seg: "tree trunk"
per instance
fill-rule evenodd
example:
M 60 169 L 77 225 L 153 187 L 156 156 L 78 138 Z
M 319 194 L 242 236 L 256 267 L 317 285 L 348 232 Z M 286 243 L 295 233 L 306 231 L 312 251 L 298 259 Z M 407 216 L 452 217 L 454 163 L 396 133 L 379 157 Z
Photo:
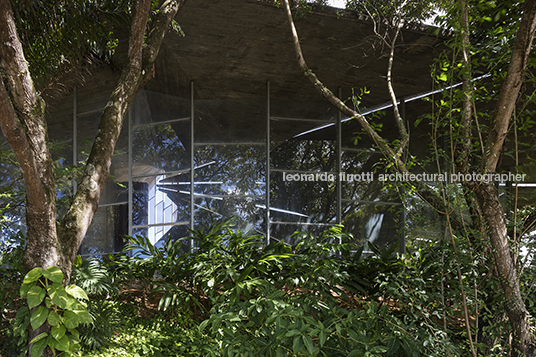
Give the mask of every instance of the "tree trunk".
M 527 310 L 520 290 L 519 279 L 516 266 L 510 250 L 505 219 L 504 215 L 504 211 L 500 204 L 497 191 L 492 183 L 485 184 L 481 182 L 476 189 L 476 195 L 482 209 L 482 214 L 487 224 L 490 239 L 493 249 L 493 253 L 496 270 L 504 293 L 504 308 L 509 320 L 514 335 L 513 344 L 514 351 L 512 355 L 529 356 L 534 356 L 535 348 L 533 339 L 530 333 L 530 329 L 529 314 Z
M 55 184 L 52 159 L 50 154 L 45 117 L 45 105 L 35 89 L 17 32 L 9 0 L 0 0 L 0 33 L 0 55 L 6 78 L 0 84 L 0 126 L 17 158 L 26 185 L 26 218 L 28 242 L 24 255 L 24 265 L 27 271 L 35 267 L 47 268 L 56 265 L 64 272 L 64 284 L 68 283 L 74 259 L 90 224 L 99 202 L 101 191 L 107 181 L 113 153 L 119 136 L 125 114 L 138 92 L 152 77 L 152 67 L 171 22 L 184 0 L 166 0 L 152 20 L 150 32 L 146 33 L 152 0 L 137 0 L 132 22 L 128 60 L 120 79 L 101 117 L 99 129 L 74 200 L 57 231 L 56 220 Z M 44 331 L 46 327 L 33 332 L 30 327 L 29 340 Z M 43 356 L 52 356 L 52 352 L 47 348 Z

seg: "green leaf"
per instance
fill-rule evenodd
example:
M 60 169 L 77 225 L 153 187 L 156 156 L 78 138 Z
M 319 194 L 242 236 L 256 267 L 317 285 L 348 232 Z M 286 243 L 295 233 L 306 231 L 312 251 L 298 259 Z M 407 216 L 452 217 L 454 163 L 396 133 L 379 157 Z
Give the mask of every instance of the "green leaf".
M 31 346 L 31 357 L 41 357 L 44 351 L 48 344 L 48 339 L 42 339 L 38 341 Z
M 65 335 L 62 337 L 56 342 L 55 347 L 57 350 L 64 351 L 68 351 L 70 346 L 70 342 L 68 336 Z
M 198 329 L 201 333 L 205 328 L 209 322 L 209 320 L 207 319 L 203 321 L 202 321 L 198 328 Z
M 46 338 L 49 335 L 45 332 L 42 333 L 35 337 L 29 342 L 30 344 L 35 343 L 41 340 L 42 339 Z
M 28 307 L 31 309 L 41 304 L 46 294 L 45 290 L 42 288 L 38 286 L 34 285 L 29 289 L 27 293 Z
M 24 318 L 29 312 L 29 310 L 27 306 L 22 306 L 17 312 L 15 318 L 17 319 L 15 320 L 20 320 L 24 319 Z
M 301 333 L 299 330 L 293 329 L 295 330 L 292 330 L 288 331 L 285 335 L 285 337 L 290 337 L 295 336 Z
M 64 337 L 66 332 L 66 327 L 62 324 L 58 326 L 53 326 L 51 329 L 51 336 L 57 341 L 58 341 Z
M 30 320 L 31 325 L 34 330 L 38 328 L 46 321 L 48 314 L 48 310 L 47 308 L 43 306 L 39 306 L 32 312 Z
M 69 294 L 76 298 L 85 300 L 89 300 L 87 293 L 80 287 L 76 285 L 72 284 L 70 285 L 68 285 L 65 289 L 67 292 Z
M 48 294 L 51 298 L 54 303 L 59 307 L 63 309 L 66 309 L 68 305 L 70 298 L 70 297 L 65 290 L 65 289 L 62 285 L 58 283 L 54 283 L 48 287 Z
M 44 270 L 40 267 L 36 267 L 27 273 L 25 277 L 24 276 L 23 284 L 30 284 L 36 281 L 43 276 L 43 272 Z
M 83 309 L 84 310 L 73 310 L 73 314 L 74 313 L 77 315 L 79 323 L 89 323 L 93 322 L 93 319 L 89 312 L 87 310 Z
M 353 357 L 362 356 L 363 354 L 363 352 L 361 350 L 357 349 L 352 351 L 348 355 L 347 357 Z
M 56 266 L 52 266 L 42 271 L 43 276 L 44 276 L 48 279 L 56 283 L 62 283 L 63 281 L 63 274 L 61 270 L 57 267 Z
M 79 318 L 74 312 L 70 311 L 65 311 L 63 318 L 63 324 L 64 322 L 66 328 L 69 329 L 75 329 L 79 324 Z
M 68 330 L 71 335 L 71 344 L 75 342 L 72 341 L 79 341 L 80 337 L 79 332 L 75 329 L 70 329 Z
M 325 332 L 322 330 L 321 329 L 319 336 L 319 340 L 320 346 L 324 346 L 325 343 L 327 339 Z
M 312 341 L 310 337 L 306 335 L 302 335 L 302 338 L 305 345 L 307 349 L 310 354 L 313 354 L 314 350 L 314 346 Z
M 446 73 L 441 73 L 438 77 L 437 75 L 437 79 L 441 81 L 447 81 L 448 79 L 448 77 Z
M 50 309 L 52 307 L 53 303 L 50 297 L 46 296 L 45 299 L 45 306 Z
M 27 284 L 22 284 L 20 290 L 20 296 L 21 298 L 25 298 L 26 297 L 28 292 L 35 284 L 31 283 Z
M 293 341 L 293 350 L 295 354 L 298 354 L 300 351 L 302 347 L 302 339 L 300 335 L 297 336 L 296 335 Z

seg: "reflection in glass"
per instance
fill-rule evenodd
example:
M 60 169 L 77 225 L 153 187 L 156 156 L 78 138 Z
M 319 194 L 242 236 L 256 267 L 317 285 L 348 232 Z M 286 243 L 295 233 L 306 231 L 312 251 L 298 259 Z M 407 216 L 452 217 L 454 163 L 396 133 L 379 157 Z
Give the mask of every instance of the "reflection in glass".
M 189 120 L 178 122 L 138 127 L 133 128 L 132 138 L 133 176 L 141 176 L 185 169 L 189 168 L 190 155 L 189 140 Z
M 229 145 L 204 145 L 195 147 L 195 155 L 194 159 L 196 164 L 195 175 L 195 184 L 194 189 L 196 194 L 211 195 L 265 195 L 265 190 L 264 185 L 266 153 L 265 152 L 266 145 L 253 145 L 249 144 Z
M 271 190 L 270 204 L 272 208 L 270 215 L 272 221 L 295 222 L 307 222 L 326 223 L 333 222 L 336 218 L 336 180 L 300 181 L 284 181 L 283 172 L 272 172 L 271 177 L 270 192 Z M 314 177 L 316 178 L 316 173 L 313 173 Z
M 346 231 L 353 234 L 357 243 L 364 243 L 367 241 L 372 242 L 380 247 L 385 247 L 400 240 L 401 236 L 401 227 L 402 205 L 396 204 L 366 204 L 356 202 L 346 204 L 343 209 L 343 219 L 342 223 Z
M 135 193 L 133 196 L 133 222 L 134 226 L 141 226 L 166 225 L 178 223 L 188 223 L 190 218 L 189 186 L 182 187 L 181 183 L 184 179 L 180 177 L 190 175 L 169 175 L 163 175 L 147 177 L 133 183 Z M 154 242 L 159 240 L 166 233 L 168 229 L 155 229 L 149 231 L 150 239 Z
M 264 199 L 251 197 L 196 197 L 195 202 L 195 226 L 198 228 L 207 228 L 218 220 L 231 217 L 235 217 L 234 221 L 236 228 L 244 232 L 250 232 L 256 234 L 265 234 L 265 218 Z
M 290 245 L 294 245 L 298 243 L 299 239 L 299 233 L 303 233 L 310 234 L 316 237 L 320 236 L 321 233 L 328 229 L 334 225 L 328 224 L 301 224 L 279 223 L 272 223 L 270 227 L 271 234 L 269 239 L 276 241 L 282 241 Z
M 81 256 L 97 256 L 113 252 L 117 252 L 121 250 L 124 244 L 123 236 L 128 233 L 128 205 L 124 204 L 122 205 L 116 205 L 100 207 L 96 212 L 86 234 L 80 250 Z
M 264 98 L 250 98 L 246 99 L 238 99 L 196 100 L 195 105 L 194 124 L 196 129 L 194 133 L 195 138 L 194 142 L 206 144 L 217 143 L 235 143 L 264 142 L 266 137 L 266 125 L 258 125 L 265 122 L 266 114 L 264 110 L 266 104 Z
M 190 117 L 190 99 L 180 98 L 175 96 L 144 90 L 140 90 L 133 105 L 132 124 L 135 126 L 175 120 Z

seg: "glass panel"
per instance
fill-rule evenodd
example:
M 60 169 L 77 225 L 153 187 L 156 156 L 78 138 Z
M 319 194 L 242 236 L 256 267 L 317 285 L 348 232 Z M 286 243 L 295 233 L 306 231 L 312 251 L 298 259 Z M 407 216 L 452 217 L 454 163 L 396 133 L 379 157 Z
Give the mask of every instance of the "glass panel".
M 96 135 L 101 115 L 99 111 L 98 113 L 94 113 L 80 116 L 77 117 L 77 135 L 78 157 L 78 161 L 85 161 L 89 155 L 94 140 Z
M 416 247 L 424 244 L 427 245 L 432 241 L 440 240 L 443 235 L 445 226 L 442 217 L 427 203 L 417 196 L 411 195 L 406 195 L 404 204 L 406 209 L 405 216 L 405 229 L 406 245 Z
M 108 204 L 128 202 L 128 154 L 117 155 L 112 158 L 112 164 L 110 170 L 110 175 L 102 191 L 99 204 L 101 205 Z
M 207 144 L 218 143 L 263 143 L 266 139 L 266 111 L 260 108 L 266 108 L 266 101 L 263 99 L 256 99 L 252 98 L 247 100 L 195 100 L 195 142 Z
M 0 149 L 4 152 L 0 156 L 0 207 L 2 207 L 0 218 L 0 250 L 4 243 L 2 240 L 13 236 L 19 232 L 26 234 L 25 213 L 25 197 L 26 189 L 18 166 L 14 154 L 7 143 L 0 130 Z
M 336 121 L 337 109 L 325 101 L 321 97 L 313 86 L 305 86 L 301 92 L 288 92 L 286 87 L 278 87 L 273 84 L 270 95 L 271 99 L 270 108 L 270 116 L 275 117 L 309 119 L 329 121 Z M 308 92 L 313 96 L 306 97 L 304 92 Z
M 336 122 L 334 118 L 328 121 L 312 121 L 304 119 L 290 119 L 286 120 L 282 118 L 276 118 L 272 117 L 270 124 L 270 130 L 271 140 L 277 145 L 283 141 L 296 139 L 301 140 L 336 140 Z
M 189 121 L 181 121 L 177 122 L 138 127 L 134 128 L 132 136 L 133 144 L 132 152 L 133 154 L 133 176 L 140 176 L 186 169 L 190 168 L 190 126 Z
M 180 175 L 162 175 L 147 177 L 133 183 L 134 188 L 133 201 L 133 226 L 145 225 L 166 224 L 181 222 L 189 223 L 190 217 L 190 209 L 189 186 L 183 187 L 178 184 L 177 180 L 181 180 Z M 156 239 L 154 235 L 150 239 Z
M 305 133 L 311 129 L 318 128 L 319 124 L 309 122 L 287 121 L 271 121 L 271 167 L 279 169 L 307 170 L 312 171 L 336 171 L 337 166 L 336 143 L 336 126 L 332 125 L 301 136 L 293 136 L 300 133 Z
M 120 203 L 128 201 L 127 187 L 128 185 L 128 134 L 127 125 L 124 124 L 114 151 L 114 155 L 112 158 L 112 164 L 110 168 L 110 175 L 105 186 L 100 199 L 100 204 Z M 101 115 L 99 112 L 78 116 L 78 133 L 77 137 L 78 149 L 78 157 L 79 163 L 83 163 L 88 157 L 96 135 Z
M 171 225 L 169 226 L 159 226 L 147 228 L 137 228 L 133 229 L 133 236 L 153 237 L 152 241 L 155 246 L 159 248 L 163 248 L 168 239 L 175 241 L 180 238 L 192 236 L 189 230 L 189 225 Z M 189 251 L 192 247 L 192 240 L 185 240 L 182 244 L 181 251 L 185 252 Z M 133 250 L 132 255 L 136 254 L 137 250 Z
M 266 160 L 265 145 L 245 145 L 209 145 L 199 146 L 195 148 L 195 161 L 196 165 L 195 174 L 196 185 L 194 187 L 196 194 L 213 195 L 265 195 L 265 164 Z
M 190 107 L 190 99 L 177 97 L 165 94 L 143 90 L 139 92 L 133 105 L 132 118 L 132 125 L 142 125 L 178 119 L 187 118 L 191 116 Z
M 288 181 L 288 177 L 284 178 L 282 172 L 271 172 L 271 185 L 270 189 L 272 194 L 270 199 L 271 211 L 270 210 L 271 221 L 300 222 L 328 223 L 333 222 L 336 218 L 336 175 L 326 175 L 325 177 L 321 174 L 303 174 L 305 179 L 311 178 L 311 181 Z
M 300 224 L 281 224 L 271 224 L 270 233 L 270 239 L 277 241 L 282 241 L 288 244 L 293 245 L 297 244 L 299 240 L 300 233 L 305 233 L 310 234 L 316 237 L 320 236 L 320 234 L 331 227 L 330 225 Z
M 264 199 L 248 197 L 230 197 L 226 198 L 218 197 L 204 197 L 195 199 L 195 224 L 197 228 L 207 228 L 219 220 L 231 217 L 235 217 L 234 225 L 243 232 L 250 232 L 256 234 L 265 234 L 265 204 Z
M 391 205 L 381 204 L 365 204 L 356 202 L 343 205 L 342 223 L 346 231 L 353 234 L 357 243 L 361 242 L 370 241 L 382 248 L 399 241 L 401 238 L 401 229 L 402 205 L 396 204 Z
M 96 256 L 109 253 L 117 252 L 121 250 L 124 244 L 123 236 L 128 233 L 128 205 L 118 205 L 103 207 L 99 208 L 95 214 L 86 234 L 80 250 L 81 255 L 90 256 Z

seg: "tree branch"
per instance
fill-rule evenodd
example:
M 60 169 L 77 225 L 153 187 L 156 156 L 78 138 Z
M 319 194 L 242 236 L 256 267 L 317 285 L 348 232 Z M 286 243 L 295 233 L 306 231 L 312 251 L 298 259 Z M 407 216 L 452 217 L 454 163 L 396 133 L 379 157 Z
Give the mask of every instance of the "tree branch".
M 316 76 L 308 67 L 304 59 L 300 44 L 298 35 L 294 23 L 290 7 L 288 0 L 283 0 L 287 16 L 293 39 L 294 46 L 299 66 L 303 73 L 326 100 L 333 105 L 344 114 L 358 122 L 365 132 L 381 150 L 385 158 L 393 165 L 393 169 L 403 174 L 409 172 L 400 157 L 389 146 L 384 138 L 383 138 L 372 128 L 370 124 L 364 116 L 350 108 L 329 90 Z M 445 206 L 441 197 L 433 189 L 423 182 L 417 181 L 412 183 L 417 187 L 416 191 L 423 200 L 440 212 L 444 214 L 449 211 L 451 215 L 451 221 L 453 226 L 458 229 L 463 227 L 460 217 L 454 212 L 450 212 L 450 208 Z
M 536 0 L 526 0 L 524 7 L 523 15 L 517 35 L 506 77 L 501 88 L 495 114 L 492 120 L 492 125 L 487 138 L 485 153 L 482 162 L 482 172 L 495 172 L 496 168 L 516 102 L 513 98 L 517 98 L 522 84 L 528 56 L 530 52 L 535 31 L 536 31 Z
M 125 67 L 117 86 L 111 95 L 102 115 L 96 137 L 73 202 L 61 225 L 61 239 L 65 246 L 64 253 L 73 261 L 89 225 L 97 208 L 102 189 L 108 178 L 113 154 L 127 110 L 133 102 L 138 92 L 152 77 L 152 70 L 148 70 L 153 64 L 170 23 L 184 0 L 167 0 L 162 6 L 153 20 L 153 26 L 148 35 L 145 46 L 143 42 L 150 10 L 151 0 L 138 0 L 133 20 L 129 49 L 129 62 Z

